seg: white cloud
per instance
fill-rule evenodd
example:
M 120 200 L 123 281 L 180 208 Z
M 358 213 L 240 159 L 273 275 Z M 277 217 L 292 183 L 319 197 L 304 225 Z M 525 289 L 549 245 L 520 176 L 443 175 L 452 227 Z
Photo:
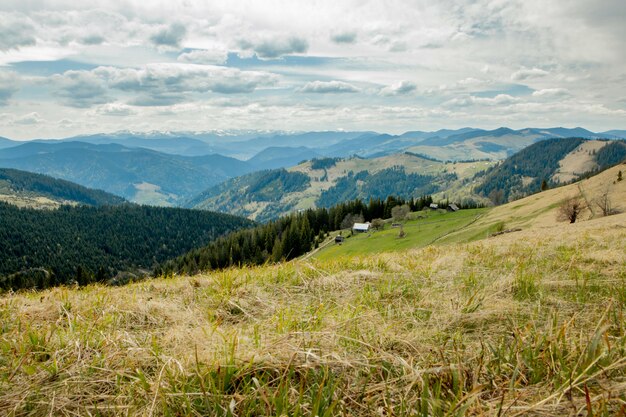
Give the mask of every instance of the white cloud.
M 380 94 L 384 96 L 390 96 L 405 95 L 413 93 L 417 90 L 417 86 L 415 83 L 408 81 L 404 80 L 386 87 L 381 90 Z
M 567 89 L 563 88 L 547 88 L 532 92 L 532 96 L 537 97 L 551 98 L 560 97 L 565 97 L 570 95 L 570 93 Z
M 116 116 L 129 116 L 137 114 L 137 112 L 134 108 L 123 103 L 115 102 L 113 103 L 107 103 L 103 105 L 99 106 L 93 111 L 89 114 L 95 115 Z
M 25 125 L 35 125 L 44 122 L 44 121 L 39 114 L 40 113 L 35 112 L 31 112 L 31 113 L 15 118 L 13 121 L 14 124 Z
M 536 68 L 526 69 L 528 68 L 518 70 L 511 75 L 511 79 L 517 81 L 521 81 L 534 78 L 538 78 L 547 76 L 550 72 L 534 67 Z
M 322 81 L 314 81 L 306 83 L 303 87 L 299 89 L 300 92 L 309 93 L 355 93 L 360 91 L 358 88 L 351 84 L 345 82 L 333 80 L 328 82 Z
M 180 54 L 177 59 L 180 62 L 186 63 L 205 64 L 224 64 L 227 59 L 228 51 L 224 48 L 216 48 L 212 49 L 196 50 Z
M 502 106 L 520 102 L 520 99 L 507 94 L 499 94 L 494 97 L 480 97 L 471 95 L 467 96 L 459 97 L 452 99 L 444 103 L 445 106 L 450 107 L 466 107 L 475 105 L 488 106 Z

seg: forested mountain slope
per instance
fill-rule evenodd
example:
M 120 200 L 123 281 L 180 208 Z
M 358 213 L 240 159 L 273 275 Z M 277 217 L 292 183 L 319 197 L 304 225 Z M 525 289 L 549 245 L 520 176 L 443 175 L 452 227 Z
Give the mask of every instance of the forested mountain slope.
M 207 190 L 188 202 L 186 206 L 225 212 L 248 217 L 255 220 L 264 221 L 277 218 L 292 211 L 303 210 L 316 207 L 330 207 L 339 203 L 357 198 L 365 200 L 372 198 L 385 199 L 389 194 L 405 198 L 414 198 L 449 189 L 455 184 L 462 184 L 476 173 L 494 164 L 490 161 L 460 162 L 442 162 L 414 154 L 404 153 L 377 158 L 365 159 L 356 157 L 350 158 L 323 158 L 310 160 L 285 170 L 263 171 L 232 179 Z M 458 194 L 462 199 L 469 197 L 464 190 Z
M 97 207 L 79 206 L 62 206 L 56 210 L 41 210 L 17 207 L 0 202 L 0 288 L 38 288 L 67 283 L 75 279 L 79 284 L 108 280 L 121 271 L 148 270 L 158 263 L 187 252 L 229 232 L 253 225 L 249 220 L 224 214 L 195 210 L 129 205 Z
M 493 202 L 497 204 L 517 199 L 529 194 L 540 191 L 542 186 L 553 187 L 605 169 L 626 159 L 626 142 L 620 140 L 614 141 L 607 141 L 589 140 L 581 138 L 564 138 L 540 141 L 522 150 L 484 173 L 477 176 L 478 185 L 474 188 L 474 192 L 480 195 L 491 198 Z
M 56 179 L 49 176 L 14 169 L 0 168 L 0 200 L 16 205 L 34 207 L 57 207 L 62 204 L 82 204 L 95 206 L 116 205 L 126 202 L 123 198 L 100 190 L 91 189 L 68 181 Z
M 55 143 L 29 142 L 22 145 L 0 150 L 0 167 L 15 168 L 45 174 L 75 182 L 88 187 L 98 188 L 123 197 L 135 202 L 159 205 L 175 205 L 209 187 L 229 178 L 249 172 L 254 169 L 244 162 L 219 155 L 209 155 L 190 157 L 167 154 L 140 148 L 129 148 L 116 144 L 97 145 L 79 142 L 61 142 Z

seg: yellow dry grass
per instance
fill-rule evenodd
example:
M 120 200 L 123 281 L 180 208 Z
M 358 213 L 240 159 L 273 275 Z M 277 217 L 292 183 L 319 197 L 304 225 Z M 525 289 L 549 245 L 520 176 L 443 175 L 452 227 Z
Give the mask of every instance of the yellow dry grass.
M 320 415 L 398 416 L 421 415 L 613 415 L 626 410 L 626 321 L 626 215 L 599 218 L 570 225 L 554 223 L 552 209 L 525 222 L 526 230 L 481 241 L 330 261 L 301 260 L 279 265 L 233 269 L 194 276 L 151 280 L 118 288 L 94 286 L 2 295 L 0 299 L 0 414 L 12 416 L 75 415 Z M 508 219 L 514 204 L 524 204 L 514 212 L 527 217 L 542 211 L 535 196 L 492 211 L 485 219 Z M 575 186 L 541 194 L 544 208 L 577 190 Z M 590 196 L 615 174 L 614 169 L 582 185 Z M 623 195 L 619 184 L 613 196 Z
M 581 175 L 598 168 L 594 154 L 608 143 L 608 141 L 602 141 L 592 140 L 583 142 L 583 143 L 567 155 L 560 161 L 558 171 L 553 175 L 552 180 L 563 183 L 569 182 L 576 179 Z

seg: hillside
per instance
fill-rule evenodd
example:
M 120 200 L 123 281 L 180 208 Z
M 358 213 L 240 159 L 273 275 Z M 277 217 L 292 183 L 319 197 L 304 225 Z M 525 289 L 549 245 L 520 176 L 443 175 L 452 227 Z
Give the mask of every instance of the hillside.
M 599 204 L 606 194 L 613 210 L 619 213 L 626 213 L 626 180 L 617 181 L 619 171 L 626 175 L 626 164 L 619 164 L 594 176 L 569 185 L 541 192 L 513 202 L 493 208 L 485 215 L 467 227 L 442 239 L 445 242 L 452 242 L 481 239 L 485 237 L 497 227 L 507 229 L 519 228 L 535 230 L 542 234 L 544 228 L 548 229 L 562 227 L 562 223 L 557 222 L 556 218 L 559 205 L 565 200 L 574 197 L 582 199 L 587 207 L 581 214 L 581 221 L 601 218 L 603 214 Z M 620 214 L 616 219 L 623 218 L 624 214 Z
M 496 204 L 517 199 L 524 196 L 541 190 L 543 180 L 550 187 L 555 187 L 614 165 L 626 159 L 626 141 L 610 141 L 586 140 L 582 138 L 545 139 L 526 148 L 484 173 L 484 177 L 478 178 L 479 184 L 474 188 L 474 192 L 485 197 L 489 197 Z
M 68 283 L 74 280 L 82 285 L 96 281 L 106 281 L 125 271 L 142 274 L 149 272 L 156 264 L 185 253 L 231 231 L 252 226 L 251 221 L 229 215 L 196 210 L 129 205 L 96 207 L 82 206 L 63 206 L 56 210 L 43 210 L 20 208 L 0 202 L 0 289 L 39 288 Z M 114 282 L 124 282 L 126 278 L 122 277 Z
M 185 206 L 227 212 L 259 221 L 266 221 L 294 211 L 317 207 L 330 207 L 341 202 L 358 198 L 366 200 L 373 198 L 385 199 L 389 194 L 406 198 L 417 197 L 447 189 L 468 180 L 476 173 L 493 165 L 490 161 L 446 163 L 425 158 L 418 155 L 406 153 L 371 159 L 353 158 L 331 158 L 308 161 L 286 170 L 289 176 L 307 176 L 298 189 L 289 189 L 279 186 L 271 190 L 272 199 L 258 197 L 257 184 L 264 183 L 272 176 L 276 175 L 276 171 L 259 172 L 227 181 L 204 192 L 188 202 Z M 462 194 L 463 198 L 471 197 L 468 193 Z
M 44 175 L 17 170 L 0 168 L 0 200 L 15 205 L 22 207 L 47 208 L 56 208 L 63 204 L 83 204 L 95 206 L 116 205 L 126 202 L 123 198 L 98 190 L 90 189 L 71 182 L 57 179 Z
M 0 150 L 0 166 L 25 170 L 44 174 L 78 183 L 84 186 L 101 189 L 123 197 L 133 202 L 157 205 L 175 205 L 211 186 L 230 178 L 252 171 L 254 169 L 244 162 L 219 155 L 209 155 L 190 157 L 167 154 L 140 148 L 129 148 L 116 144 L 97 145 L 79 142 L 63 142 L 51 143 L 29 142 L 18 146 Z
M 450 241 L 466 242 L 494 222 L 524 226 L 522 231 L 468 243 L 452 243 L 381 254 L 349 255 L 322 260 L 310 259 L 252 268 L 233 268 L 212 273 L 153 280 L 119 288 L 95 285 L 80 289 L 60 288 L 38 293 L 6 294 L 0 298 L 0 316 L 4 318 L 0 344 L 5 359 L 0 363 L 0 413 L 20 415 L 84 415 L 95 411 L 133 415 L 412 415 L 416 411 L 422 415 L 617 415 L 624 409 L 626 370 L 625 284 L 626 246 L 626 213 L 569 224 L 555 222 L 554 205 L 579 188 L 573 184 L 492 209 L 459 235 L 450 236 Z M 614 183 L 621 165 L 580 183 L 586 195 L 611 185 L 611 196 L 623 205 L 626 181 Z

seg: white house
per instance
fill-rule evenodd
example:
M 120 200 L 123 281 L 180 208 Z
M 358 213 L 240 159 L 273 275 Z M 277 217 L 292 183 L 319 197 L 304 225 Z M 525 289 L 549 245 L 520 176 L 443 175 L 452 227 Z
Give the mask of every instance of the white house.
M 370 227 L 370 223 L 369 222 L 367 223 L 354 223 L 353 227 L 352 228 L 353 231 L 362 233 L 365 232 L 369 231 Z

